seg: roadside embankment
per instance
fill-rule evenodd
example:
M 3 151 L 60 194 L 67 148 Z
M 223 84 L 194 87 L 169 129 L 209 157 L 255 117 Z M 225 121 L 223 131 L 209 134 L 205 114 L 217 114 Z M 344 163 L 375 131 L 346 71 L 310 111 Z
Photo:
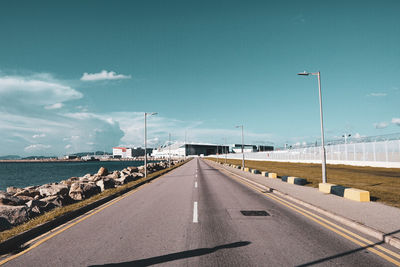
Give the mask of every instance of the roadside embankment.
M 381 202 L 385 204 L 400 208 L 400 173 L 397 169 L 369 167 L 363 167 L 343 165 L 331 165 L 327 164 L 327 178 L 329 183 L 346 187 L 362 189 L 370 192 L 371 200 Z M 246 160 L 246 167 L 256 169 L 262 171 L 266 171 L 276 173 L 280 176 L 293 176 L 306 178 L 308 182 L 307 186 L 318 188 L 321 178 L 321 164 L 291 163 L 284 162 L 256 161 Z M 241 165 L 241 160 L 237 160 L 227 159 L 227 163 L 237 165 Z M 218 162 L 225 162 L 225 159 L 220 158 Z M 211 160 L 217 161 L 217 158 L 207 158 Z
M 72 177 L 61 182 L 23 188 L 9 187 L 6 192 L 0 190 L 0 243 L 11 237 L 70 213 L 83 208 L 101 200 L 115 197 L 155 178 L 183 164 L 183 161 L 173 161 L 170 169 L 167 162 L 151 163 L 148 164 L 148 177 L 144 179 L 144 167 L 128 167 L 120 171 L 115 171 L 110 173 L 103 167 L 95 174 L 87 174 L 81 177 Z

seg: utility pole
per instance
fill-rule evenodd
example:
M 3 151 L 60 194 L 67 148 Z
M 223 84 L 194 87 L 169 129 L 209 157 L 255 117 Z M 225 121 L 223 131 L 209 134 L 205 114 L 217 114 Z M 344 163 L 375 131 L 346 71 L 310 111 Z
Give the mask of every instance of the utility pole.
M 324 138 L 324 134 L 323 117 L 323 111 L 322 106 L 323 108 L 322 102 L 321 83 L 321 75 L 319 71 L 315 73 L 309 73 L 305 71 L 302 73 L 298 73 L 298 75 L 306 76 L 311 75 L 316 75 L 318 78 L 319 99 L 320 111 L 320 116 L 321 136 L 321 145 L 322 175 L 322 183 L 327 183 L 326 170 L 326 154 Z
M 147 117 L 148 115 L 152 116 L 158 114 L 154 112 L 153 113 L 149 113 L 145 112 L 144 115 L 144 174 L 146 179 L 147 177 Z
M 168 151 L 169 156 L 168 163 L 169 169 L 171 166 L 171 135 L 169 132 L 169 144 L 168 148 L 169 152 Z
M 225 165 L 227 162 L 227 145 L 226 136 L 225 139 Z
M 187 136 L 187 132 L 185 129 L 185 138 L 184 153 L 184 159 L 186 162 L 186 153 L 187 155 L 186 150 Z
M 236 126 L 236 128 L 241 128 L 242 145 L 242 167 L 244 170 L 245 166 L 245 162 L 244 149 L 244 134 L 243 125 L 238 125 L 240 126 Z

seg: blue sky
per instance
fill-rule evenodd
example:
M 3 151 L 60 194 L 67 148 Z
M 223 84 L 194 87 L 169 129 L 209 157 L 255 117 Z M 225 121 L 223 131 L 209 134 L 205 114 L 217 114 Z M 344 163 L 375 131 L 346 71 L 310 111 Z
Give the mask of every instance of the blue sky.
M 315 142 L 320 135 L 317 77 L 302 77 L 295 74 L 305 70 L 312 72 L 321 71 L 326 137 L 331 140 L 346 132 L 359 136 L 381 135 L 400 132 L 400 28 L 400 1 L 107 1 L 2 1 L 0 5 L 0 136 L 1 154 L 38 155 L 62 154 L 90 150 L 107 150 L 116 145 L 142 146 L 143 142 L 143 112 L 159 112 L 157 116 L 148 119 L 150 145 L 163 144 L 171 133 L 174 140 L 184 140 L 185 130 L 189 141 L 221 143 L 226 136 L 228 143 L 240 143 L 240 132 L 234 125 L 244 124 L 246 143 L 272 143 L 279 146 L 285 143 Z

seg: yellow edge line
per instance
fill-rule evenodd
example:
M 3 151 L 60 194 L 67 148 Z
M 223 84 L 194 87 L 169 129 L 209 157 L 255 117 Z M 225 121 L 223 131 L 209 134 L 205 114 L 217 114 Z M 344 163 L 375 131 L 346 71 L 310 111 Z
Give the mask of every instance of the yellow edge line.
M 374 245 L 374 247 L 378 248 L 383 251 L 395 257 L 400 259 L 400 254 L 396 253 L 369 240 L 361 236 L 357 235 L 357 234 L 346 229 L 340 226 L 335 224 L 328 220 L 317 215 L 298 206 L 292 203 L 277 196 L 273 195 L 266 195 L 269 197 L 276 198 L 288 204 L 293 206 L 302 211 L 309 214 L 310 215 L 333 226 L 342 231 L 353 236 L 362 241 L 365 242 L 370 245 Z
M 64 227 L 63 229 L 59 230 L 35 243 L 31 246 L 25 250 L 1 261 L 0 260 L 0 265 L 2 265 L 26 253 L 42 244 L 48 240 L 61 233 L 75 225 L 85 220 L 101 211 L 127 197 L 141 189 L 146 185 L 148 185 L 148 183 L 146 183 L 141 186 L 112 201 L 104 206 L 103 206 L 97 210 L 96 210 L 76 221 Z M 160 177 L 164 176 L 164 174 L 163 173 Z M 169 172 L 170 174 L 174 169 Z
M 312 216 L 325 222 L 357 238 L 364 242 L 369 243 L 367 244 L 373 245 L 383 251 L 395 257 L 400 259 L 400 254 L 394 252 L 379 245 L 378 244 L 374 245 L 375 243 L 369 240 L 350 231 L 340 226 L 335 224 L 330 221 L 323 218 L 292 203 L 277 196 L 268 194 L 267 197 L 274 197 L 288 204 L 293 206 L 302 211 L 307 213 Z M 250 186 L 251 186 L 258 191 L 261 191 L 249 183 L 245 181 L 242 181 L 245 183 Z
M 259 192 L 268 197 L 297 212 L 323 226 L 328 229 L 349 240 L 357 244 L 362 247 L 368 246 L 368 244 L 363 243 L 343 233 L 338 230 L 333 228 L 325 223 L 320 221 L 317 219 L 299 210 L 300 208 L 295 205 L 291 206 L 285 203 L 276 196 L 271 196 L 262 192 L 261 190 L 250 184 L 246 182 L 242 181 L 232 177 L 234 179 L 243 184 L 245 184 L 258 192 Z M 392 263 L 398 266 L 400 266 L 400 262 L 392 258 L 373 248 L 368 247 L 367 249 L 370 251 Z M 337 228 L 341 228 L 341 227 L 333 223 L 329 222 L 331 225 L 335 225 Z M 369 241 L 370 244 L 373 244 L 373 242 Z M 355 235 L 357 234 L 352 233 Z

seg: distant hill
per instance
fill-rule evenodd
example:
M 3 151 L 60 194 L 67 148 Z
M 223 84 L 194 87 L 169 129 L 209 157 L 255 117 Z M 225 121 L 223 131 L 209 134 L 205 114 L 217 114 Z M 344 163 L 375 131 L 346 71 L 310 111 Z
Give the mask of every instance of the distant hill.
M 27 160 L 34 159 L 44 159 L 57 158 L 57 156 L 28 156 L 30 157 L 25 157 L 21 159 Z
M 16 160 L 21 159 L 21 157 L 17 155 L 6 155 L 4 156 L 0 156 L 0 160 Z
M 104 154 L 104 151 L 98 151 L 94 152 L 84 152 L 74 153 L 70 155 L 75 155 L 79 157 L 90 155 L 104 155 L 102 154 L 108 155 L 112 155 L 112 153 L 106 152 Z

